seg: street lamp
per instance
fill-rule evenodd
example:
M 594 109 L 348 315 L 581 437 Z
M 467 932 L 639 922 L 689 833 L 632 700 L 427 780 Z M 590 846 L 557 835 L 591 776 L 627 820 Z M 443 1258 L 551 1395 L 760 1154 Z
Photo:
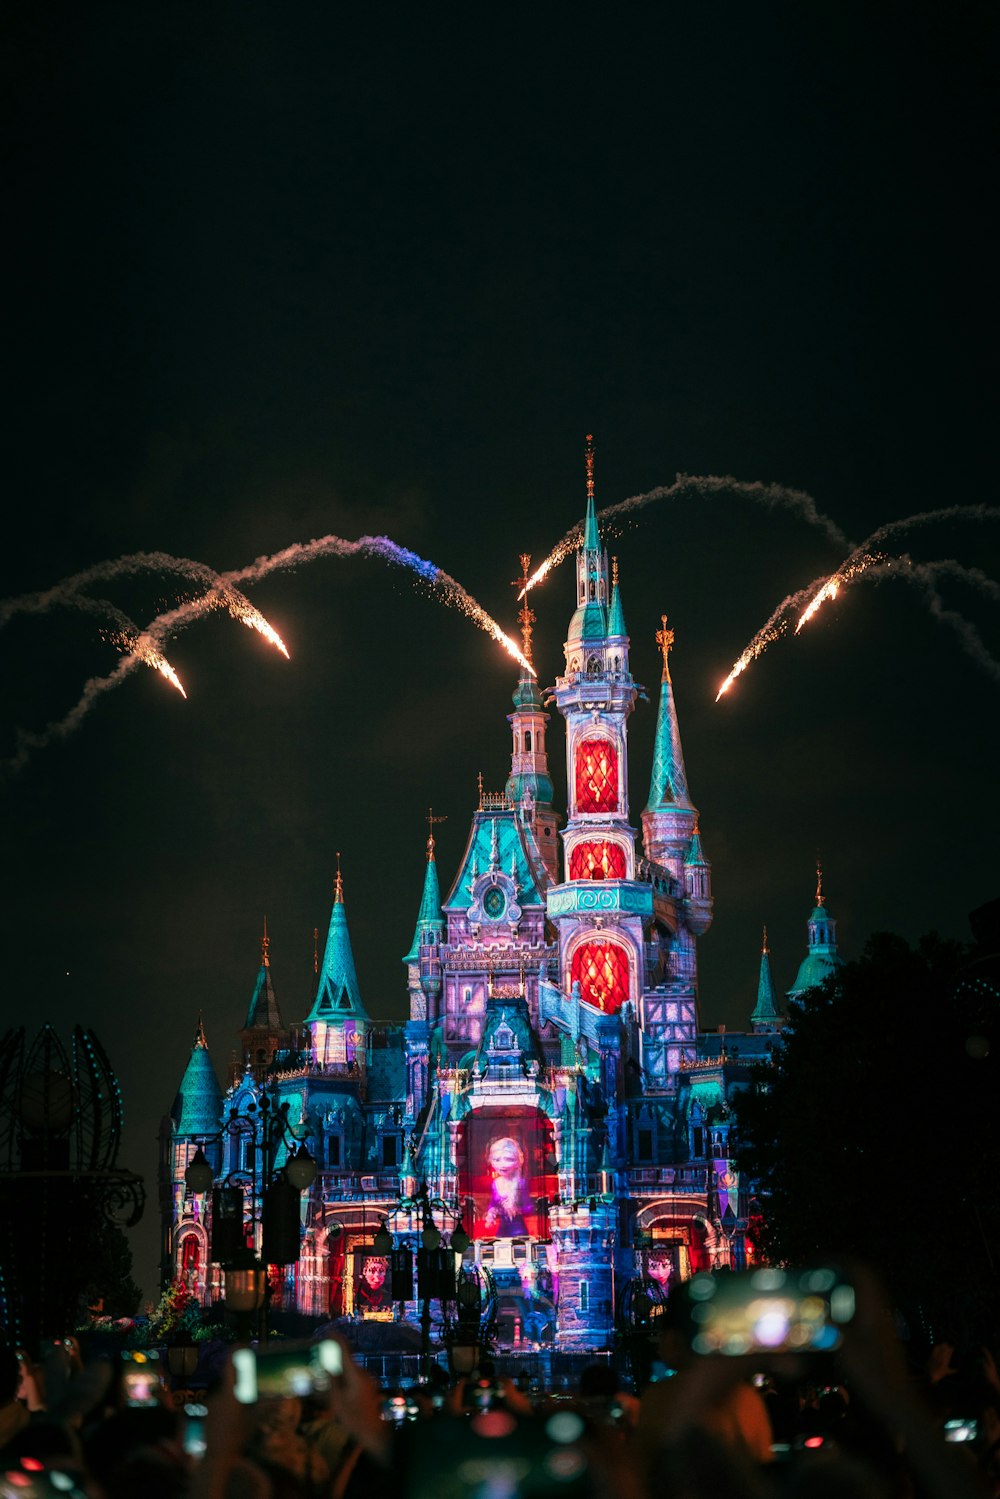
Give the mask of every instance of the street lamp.
M 245 1121 L 234 1108 L 224 1129 L 200 1143 L 183 1173 L 186 1186 L 193 1194 L 213 1191 L 212 1214 L 212 1250 L 225 1271 L 227 1305 L 241 1320 L 264 1308 L 259 1324 L 262 1340 L 268 1335 L 267 1306 L 270 1288 L 267 1267 L 296 1261 L 300 1251 L 299 1211 L 300 1195 L 316 1180 L 317 1164 L 305 1145 L 288 1124 L 288 1102 L 276 1109 L 268 1092 L 262 1092 L 259 1117 L 252 1121 L 252 1162 L 250 1170 L 234 1169 L 215 1187 L 215 1173 L 202 1145 L 243 1133 Z M 244 1194 L 237 1178 L 249 1175 L 251 1190 L 251 1225 L 256 1225 L 258 1200 L 260 1204 L 260 1260 L 245 1243 Z M 274 1171 L 274 1158 L 282 1144 L 289 1153 L 281 1169 Z

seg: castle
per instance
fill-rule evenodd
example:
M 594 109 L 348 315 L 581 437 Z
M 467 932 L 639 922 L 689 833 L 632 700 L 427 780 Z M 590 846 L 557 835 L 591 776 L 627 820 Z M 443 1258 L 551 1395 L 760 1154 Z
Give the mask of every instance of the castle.
M 298 1029 L 284 1025 L 272 985 L 267 935 L 240 1045 L 245 1062 L 223 1096 L 201 1027 L 160 1142 L 164 1277 L 183 1276 L 204 1304 L 221 1298 L 227 1202 L 239 1242 L 265 1254 L 274 1302 L 318 1317 L 415 1315 L 413 1288 L 374 1239 L 383 1222 L 399 1246 L 415 1247 L 428 1225 L 489 1274 L 498 1296 L 500 1342 L 513 1346 L 607 1347 L 628 1286 L 686 1276 L 700 1268 L 747 1262 L 749 1196 L 730 1158 L 730 1100 L 782 1027 L 765 936 L 756 1006 L 745 1034 L 699 1031 L 696 943 L 712 922 L 711 874 L 687 782 L 669 665 L 673 633 L 663 624 L 656 637 L 663 658 L 651 782 L 638 837 L 629 813 L 628 723 L 640 689 L 633 678 L 617 566 L 610 573 L 596 518 L 592 445 L 588 445 L 586 510 L 576 562 L 576 604 L 565 643 L 565 670 L 543 699 L 533 672 L 523 666 L 513 695 L 511 772 L 502 794 L 481 793 L 458 870 L 442 902 L 431 815 L 424 883 L 406 969 L 410 1019 L 401 1027 L 373 1022 L 363 1003 L 352 950 L 340 870 L 312 1009 Z M 302 1146 L 319 1168 L 298 1201 L 298 1228 L 281 1251 L 268 1246 L 262 1183 L 287 1184 L 283 1168 Z M 805 957 L 791 995 L 817 983 L 839 964 L 835 929 L 818 888 Z M 568 802 L 565 827 L 555 805 L 546 744 L 550 705 L 565 719 Z M 194 1191 L 184 1174 L 199 1148 L 218 1190 Z M 531 662 L 531 612 L 521 612 L 525 658 Z

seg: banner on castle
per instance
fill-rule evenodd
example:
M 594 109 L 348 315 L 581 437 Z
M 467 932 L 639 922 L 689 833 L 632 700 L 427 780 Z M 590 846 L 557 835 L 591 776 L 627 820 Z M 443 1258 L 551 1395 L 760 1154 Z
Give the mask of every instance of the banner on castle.
M 557 1194 L 558 1187 L 551 1120 L 536 1108 L 477 1111 L 462 1121 L 459 1143 L 460 1196 L 473 1204 L 472 1236 L 476 1239 L 547 1237 L 547 1205 Z

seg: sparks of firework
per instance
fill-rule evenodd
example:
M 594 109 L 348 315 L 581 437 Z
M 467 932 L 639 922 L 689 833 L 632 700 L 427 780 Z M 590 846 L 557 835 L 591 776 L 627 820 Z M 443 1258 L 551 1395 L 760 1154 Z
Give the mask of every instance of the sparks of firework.
M 233 617 L 237 619 L 247 627 L 260 633 L 264 639 L 276 647 L 286 659 L 290 659 L 288 651 L 283 641 L 278 633 L 265 617 L 254 607 L 244 600 L 242 605 L 236 610 L 230 605 L 230 611 Z
M 165 657 L 155 651 L 151 651 L 148 657 L 148 664 L 161 673 L 176 689 L 186 700 L 187 694 L 177 674 Z

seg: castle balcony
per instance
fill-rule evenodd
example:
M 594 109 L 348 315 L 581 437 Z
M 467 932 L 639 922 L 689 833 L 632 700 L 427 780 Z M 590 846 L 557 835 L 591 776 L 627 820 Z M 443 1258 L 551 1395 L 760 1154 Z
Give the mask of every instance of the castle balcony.
M 502 939 L 494 943 L 464 942 L 460 945 L 442 945 L 439 950 L 442 968 L 449 971 L 486 972 L 505 970 L 515 973 L 538 969 L 541 964 L 557 963 L 558 946 L 541 943 L 517 943 Z
M 321 1192 L 323 1200 L 330 1203 L 345 1202 L 357 1202 L 370 1203 L 393 1202 L 397 1199 L 400 1189 L 400 1178 L 397 1172 L 365 1174 L 326 1169 L 320 1172 Z
M 653 893 L 647 885 L 625 880 L 594 881 L 589 879 L 569 882 L 547 891 L 547 913 L 550 918 L 572 915 L 589 916 L 618 913 L 637 915 L 645 919 L 653 915 Z
M 661 1196 L 666 1192 L 673 1194 L 705 1194 L 707 1181 L 707 1166 L 650 1166 L 629 1168 L 626 1179 L 628 1196 L 637 1199 Z

